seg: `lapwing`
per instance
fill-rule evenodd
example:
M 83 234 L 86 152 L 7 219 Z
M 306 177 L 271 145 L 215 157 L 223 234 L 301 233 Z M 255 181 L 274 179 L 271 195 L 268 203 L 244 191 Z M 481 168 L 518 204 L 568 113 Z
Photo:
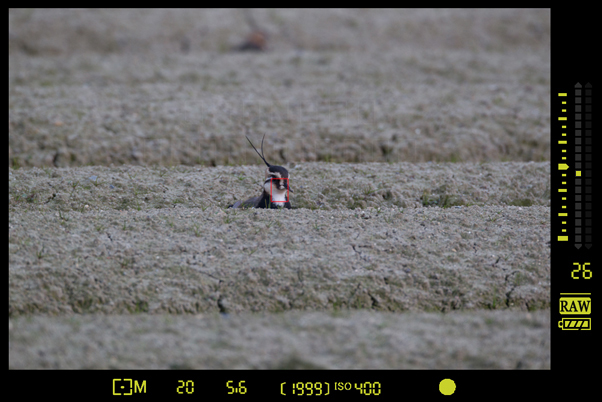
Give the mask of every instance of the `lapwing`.
M 254 51 L 258 52 L 265 51 L 267 47 L 267 35 L 265 32 L 257 30 L 252 32 L 247 36 L 245 41 L 236 47 L 232 50 L 245 51 Z
M 265 177 L 262 194 L 260 196 L 250 198 L 245 201 L 239 201 L 228 207 L 235 208 L 264 208 L 275 209 L 284 208 L 291 209 L 289 197 L 289 192 L 293 192 L 289 185 L 289 174 L 286 168 L 279 166 L 269 164 L 263 156 L 263 144 L 264 136 L 262 139 L 261 154 L 254 146 L 248 137 L 246 137 L 253 148 L 267 166 L 265 173 Z
M 244 17 L 247 23 L 251 29 L 251 31 L 247 36 L 244 42 L 239 45 L 234 47 L 233 50 L 244 51 L 254 51 L 259 52 L 267 50 L 267 43 L 268 35 L 266 31 L 260 28 L 249 9 L 245 9 L 243 12 Z

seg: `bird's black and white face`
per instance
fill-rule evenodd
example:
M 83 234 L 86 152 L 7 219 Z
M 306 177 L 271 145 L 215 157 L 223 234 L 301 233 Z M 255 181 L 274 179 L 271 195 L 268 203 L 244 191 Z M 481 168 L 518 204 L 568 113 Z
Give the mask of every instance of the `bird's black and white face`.
M 266 165 L 265 178 L 262 196 L 257 199 L 251 199 L 246 201 L 255 205 L 256 208 L 275 208 L 284 207 L 290 209 L 291 207 L 288 197 L 288 193 L 294 191 L 290 188 L 289 181 L 289 174 L 287 169 L 283 167 L 269 164 L 263 155 L 263 142 L 265 134 L 261 145 L 261 153 L 258 151 L 247 136 L 247 140 Z M 270 204 L 273 203 L 278 203 L 282 201 L 282 204 Z
M 284 167 L 272 165 L 266 169 L 265 174 L 264 190 L 272 196 L 272 201 L 288 201 L 287 196 L 288 191 L 293 192 L 289 185 L 289 173 Z

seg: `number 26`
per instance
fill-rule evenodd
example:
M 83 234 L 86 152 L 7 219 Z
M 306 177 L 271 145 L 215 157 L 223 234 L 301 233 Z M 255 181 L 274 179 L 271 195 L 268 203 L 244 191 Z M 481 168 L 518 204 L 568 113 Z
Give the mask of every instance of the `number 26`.
M 587 262 L 582 264 L 577 263 L 573 263 L 573 265 L 577 265 L 579 268 L 576 269 L 571 271 L 571 277 L 574 279 L 581 279 L 577 276 L 576 278 L 575 274 L 579 272 L 582 268 L 583 266 L 583 271 L 582 275 L 583 279 L 591 279 L 592 275 L 592 271 L 590 269 L 586 269 L 585 267 L 591 265 L 589 264 L 591 263 Z

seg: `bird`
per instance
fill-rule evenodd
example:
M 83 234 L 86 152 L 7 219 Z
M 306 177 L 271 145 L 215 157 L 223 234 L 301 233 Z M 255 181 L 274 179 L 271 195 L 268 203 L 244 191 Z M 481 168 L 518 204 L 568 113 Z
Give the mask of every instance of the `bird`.
M 252 14 L 250 9 L 244 9 L 243 12 L 244 17 L 247 23 L 251 27 L 251 32 L 247 36 L 244 42 L 233 48 L 233 50 L 242 51 L 248 51 L 261 52 L 266 50 L 267 48 L 268 33 L 264 30 L 260 28 Z
M 256 30 L 248 34 L 244 42 L 233 48 L 233 50 L 244 51 L 256 51 L 258 52 L 265 51 L 267 47 L 267 35 L 264 31 Z
M 289 197 L 289 192 L 294 192 L 289 185 L 289 173 L 287 169 L 283 167 L 269 164 L 264 157 L 263 145 L 265 134 L 263 135 L 261 147 L 261 153 L 255 148 L 250 139 L 246 137 L 253 148 L 267 166 L 265 173 L 265 177 L 262 194 L 259 196 L 250 198 L 244 201 L 238 201 L 228 207 L 231 208 L 251 208 L 274 209 L 279 209 L 281 208 L 292 209 Z

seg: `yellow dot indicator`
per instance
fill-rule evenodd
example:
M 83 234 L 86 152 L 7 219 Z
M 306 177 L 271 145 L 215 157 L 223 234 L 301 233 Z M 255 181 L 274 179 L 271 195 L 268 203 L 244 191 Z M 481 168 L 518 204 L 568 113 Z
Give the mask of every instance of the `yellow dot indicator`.
M 581 171 L 576 171 L 576 176 L 579 177 L 581 176 Z
M 444 395 L 451 395 L 455 392 L 456 388 L 456 385 L 454 381 L 450 379 L 445 379 L 440 382 L 439 387 L 440 392 Z

